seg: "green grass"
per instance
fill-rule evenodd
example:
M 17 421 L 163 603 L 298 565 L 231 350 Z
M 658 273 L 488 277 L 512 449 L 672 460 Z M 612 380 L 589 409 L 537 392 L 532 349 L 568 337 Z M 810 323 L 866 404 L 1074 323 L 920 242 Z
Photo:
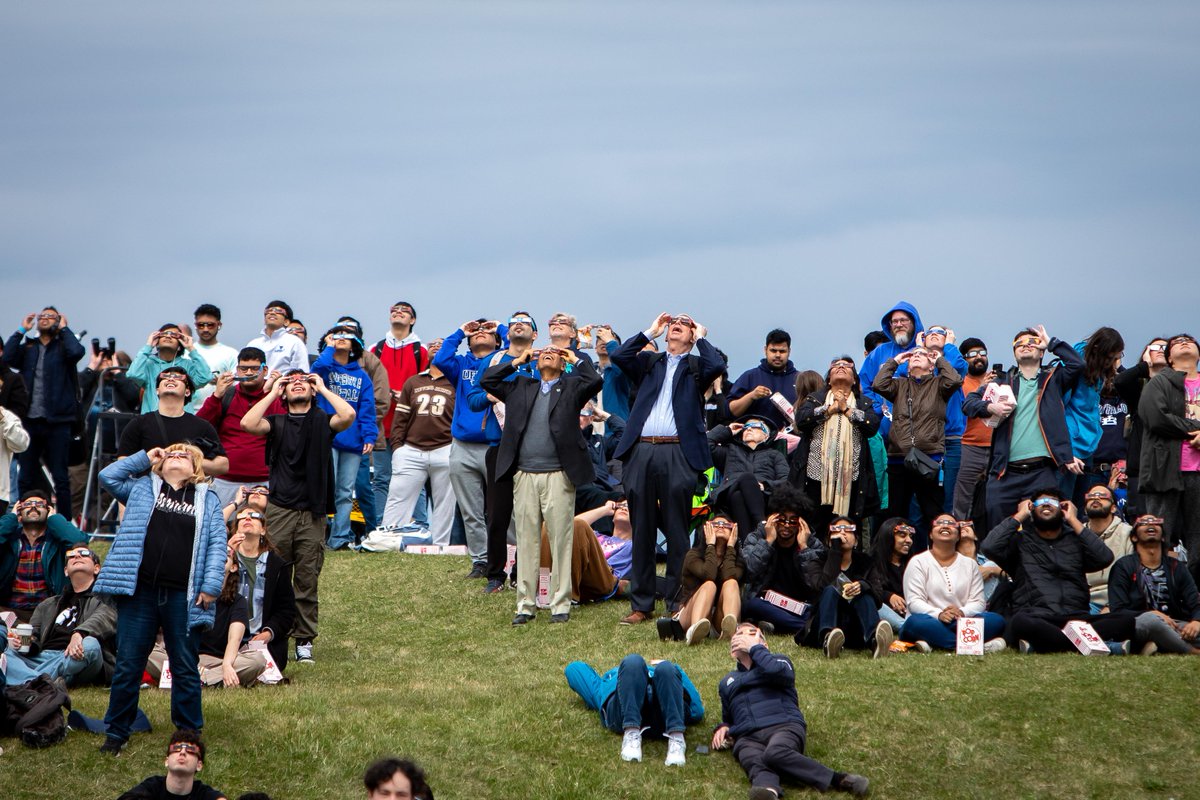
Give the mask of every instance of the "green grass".
M 438 798 L 744 798 L 749 784 L 729 752 L 695 755 L 721 713 L 715 685 L 732 664 L 723 643 L 712 641 L 693 648 L 658 641 L 653 626 L 618 627 L 626 606 L 614 602 L 575 609 L 570 624 L 550 626 L 546 612 L 526 628 L 511 628 L 514 593 L 483 596 L 480 583 L 464 581 L 465 558 L 337 553 L 327 559 L 322 579 L 321 631 L 314 665 L 289 667 L 291 686 L 206 691 L 204 707 L 209 755 L 201 778 L 235 798 L 244 791 L 264 790 L 277 800 L 362 797 L 360 775 L 367 762 L 384 753 L 411 756 L 425 767 Z M 771 643 L 796 661 L 801 705 L 809 721 L 809 753 L 834 768 L 868 775 L 875 798 L 1197 798 L 1200 709 L 1196 699 L 1200 661 L 1180 657 L 1086 658 L 1074 655 L 1025 657 L 1009 652 L 981 659 L 912 654 L 874 662 L 864 653 L 846 652 L 834 663 L 781 637 Z M 570 660 L 581 659 L 604 671 L 632 651 L 680 662 L 700 689 L 708 712 L 704 723 L 689 730 L 687 766 L 669 770 L 662 764 L 666 740 L 647 741 L 643 764 L 621 763 L 619 742 L 567 687 L 561 671 Z M 55 748 L 34 752 L 7 738 L 0 761 L 0 798 L 111 798 L 152 774 L 161 774 L 170 725 L 168 693 L 148 689 L 141 701 L 156 730 L 136 736 L 116 761 L 95 752 L 102 739 L 76 731 Z M 102 717 L 108 692 L 84 688 L 73 695 L 76 709 Z M 818 796 L 799 788 L 791 797 Z

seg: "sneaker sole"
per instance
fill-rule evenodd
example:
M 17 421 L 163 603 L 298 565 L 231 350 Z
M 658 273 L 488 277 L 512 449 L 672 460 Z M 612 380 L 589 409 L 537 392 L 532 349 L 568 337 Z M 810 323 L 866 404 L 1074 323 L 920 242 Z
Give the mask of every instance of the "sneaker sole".
M 845 637 L 842 631 L 835 629 L 830 635 L 823 649 L 827 658 L 831 660 L 837 659 L 844 644 Z

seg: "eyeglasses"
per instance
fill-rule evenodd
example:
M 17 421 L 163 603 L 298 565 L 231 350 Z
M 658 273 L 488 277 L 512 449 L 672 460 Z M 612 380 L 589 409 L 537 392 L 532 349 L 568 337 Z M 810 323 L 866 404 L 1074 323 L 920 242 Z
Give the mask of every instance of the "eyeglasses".
M 290 327 L 286 329 L 286 332 L 297 336 L 302 335 L 306 336 L 307 332 L 304 327 Z
M 85 547 L 79 547 L 67 551 L 66 556 L 67 560 L 74 558 L 92 558 L 96 555 L 93 551 Z
M 240 373 L 251 374 L 261 373 L 265 369 L 265 365 L 242 365 L 238 364 L 235 370 Z
M 710 523 L 714 528 L 725 529 L 731 529 L 735 526 L 733 523 L 726 520 L 714 520 Z
M 50 506 L 45 501 L 32 499 L 19 502 L 22 509 L 47 508 Z
M 958 528 L 962 527 L 963 523 L 955 519 L 949 518 L 951 519 L 938 519 L 933 522 L 933 527 L 945 527 Z
M 201 751 L 199 746 L 191 743 L 179 742 L 169 746 L 168 751 L 169 754 L 183 753 L 186 754 L 200 756 Z
M 1147 514 L 1138 517 L 1134 522 L 1134 526 L 1150 525 L 1161 526 L 1166 522 L 1163 518 Z
M 534 325 L 534 322 L 532 318 L 526 315 L 517 315 L 509 318 L 508 323 L 509 325 L 520 324 Z
M 1013 345 L 1014 349 L 1022 347 L 1033 347 L 1035 348 L 1039 346 L 1041 341 L 1040 338 L 1030 337 L 1025 337 L 1014 340 Z
M 344 332 L 340 332 L 331 334 L 331 338 L 336 341 L 339 340 L 353 340 L 357 338 L 354 333 Z
M 798 516 L 782 516 L 777 519 L 777 524 L 786 527 L 799 527 L 801 517 Z
M 158 383 L 165 383 L 169 382 L 174 383 L 183 383 L 185 379 L 183 375 L 173 372 L 167 373 L 165 372 L 160 374 L 158 379 Z
M 832 532 L 856 532 L 857 526 L 853 524 L 848 524 L 842 523 L 838 524 L 830 525 L 829 530 Z
M 914 527 L 906 524 L 899 524 L 894 527 L 893 532 L 895 534 L 902 534 L 915 535 L 916 531 Z
M 553 325 L 562 325 L 573 326 L 571 320 L 565 317 L 555 317 L 550 320 L 548 324 Z
M 743 427 L 744 430 L 749 430 L 754 429 L 759 430 L 765 433 L 767 432 L 767 428 L 763 423 L 759 422 L 748 422 Z
M 256 486 L 247 490 L 246 494 L 253 495 L 269 495 L 269 488 L 265 486 Z
M 838 360 L 831 363 L 830 368 L 833 369 L 843 368 L 848 369 L 853 369 L 854 367 L 853 363 L 843 360 Z
M 391 313 L 397 313 L 406 312 L 410 314 L 410 315 L 414 313 L 412 308 L 407 305 L 399 304 L 391 307 L 390 310 Z
M 988 354 L 987 350 L 983 349 L 974 349 L 962 354 L 967 358 L 986 358 Z
M 1088 500 L 1100 499 L 1101 500 L 1109 500 L 1110 496 L 1105 492 L 1093 492 L 1085 495 L 1085 499 Z
M 55 320 L 59 318 L 59 315 L 55 314 L 39 314 L 38 317 L 39 320 Z
M 211 328 L 215 329 L 219 327 L 220 323 L 214 322 L 195 322 L 194 324 L 195 328 L 200 329 L 207 329 Z
M 621 502 L 614 505 L 614 511 L 624 510 L 628 510 L 628 502 Z
M 1168 349 L 1166 344 L 1150 344 L 1147 349 L 1150 351 L 1159 352 L 1164 352 Z
M 164 455 L 164 459 L 175 459 L 175 458 L 191 460 L 192 457 L 190 452 L 183 450 L 172 450 L 166 452 Z
M 695 323 L 687 314 L 680 314 L 672 317 L 671 322 L 673 324 L 681 324 L 695 328 Z
M 236 518 L 239 521 L 246 519 L 260 520 L 264 520 L 265 516 L 261 513 L 256 511 L 250 511 L 238 514 Z
M 276 315 L 287 316 L 287 311 L 280 307 L 269 307 L 264 310 L 264 315 Z
M 1060 508 L 1061 505 L 1059 500 L 1051 497 L 1041 497 L 1033 502 L 1033 507 L 1050 506 L 1056 508 Z

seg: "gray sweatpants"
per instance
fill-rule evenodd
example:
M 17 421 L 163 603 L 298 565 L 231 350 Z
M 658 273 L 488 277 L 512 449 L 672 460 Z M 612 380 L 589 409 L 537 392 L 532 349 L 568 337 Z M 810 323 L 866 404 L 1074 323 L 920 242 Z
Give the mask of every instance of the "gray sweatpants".
M 464 524 L 468 552 L 473 562 L 485 562 L 487 558 L 487 537 L 485 513 L 485 494 L 487 477 L 485 459 L 489 446 L 485 443 L 472 443 L 453 439 L 450 453 L 450 480 Z

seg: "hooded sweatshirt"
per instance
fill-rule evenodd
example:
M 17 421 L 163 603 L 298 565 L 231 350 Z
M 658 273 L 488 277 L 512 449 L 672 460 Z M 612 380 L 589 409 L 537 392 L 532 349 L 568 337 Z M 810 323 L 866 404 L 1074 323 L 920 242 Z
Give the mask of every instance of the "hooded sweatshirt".
M 313 372 L 319 375 L 329 389 L 347 402 L 356 412 L 355 422 L 346 429 L 336 434 L 332 442 L 334 449 L 351 452 L 362 452 L 363 445 L 377 441 L 378 429 L 375 414 L 373 383 L 357 359 L 353 359 L 343 366 L 334 359 L 335 347 L 325 347 L 313 366 Z M 332 417 L 336 413 L 330 403 L 322 396 L 318 395 L 317 402 L 319 407 Z
M 480 444 L 489 443 L 486 428 L 486 418 L 491 410 L 472 411 L 467 400 L 482 359 L 473 355 L 469 350 L 461 355 L 456 352 L 466 336 L 461 329 L 456 329 L 453 333 L 444 338 L 442 346 L 433 358 L 433 362 L 455 388 L 455 401 L 451 432 L 453 438 L 464 442 Z
M 794 406 L 796 399 L 795 383 L 798 371 L 790 360 L 781 368 L 773 368 L 764 357 L 759 365 L 743 373 L 734 384 L 728 396 L 728 400 L 735 400 L 747 394 L 758 386 L 766 386 L 774 392 L 779 392 Z M 790 421 L 775 405 L 769 397 L 754 400 L 745 413 L 767 418 L 777 429 L 786 426 Z

